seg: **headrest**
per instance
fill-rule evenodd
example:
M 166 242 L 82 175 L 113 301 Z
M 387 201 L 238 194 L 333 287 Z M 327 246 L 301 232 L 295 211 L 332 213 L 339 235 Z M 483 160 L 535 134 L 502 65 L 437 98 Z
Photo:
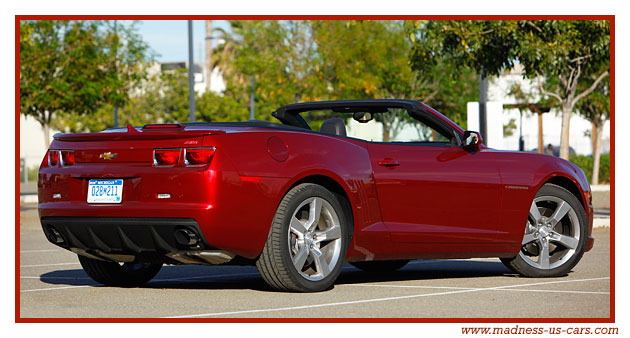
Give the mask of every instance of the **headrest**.
M 337 135 L 340 136 L 346 136 L 346 129 L 345 124 L 343 120 L 339 118 L 330 118 L 323 123 L 320 129 L 320 132 Z

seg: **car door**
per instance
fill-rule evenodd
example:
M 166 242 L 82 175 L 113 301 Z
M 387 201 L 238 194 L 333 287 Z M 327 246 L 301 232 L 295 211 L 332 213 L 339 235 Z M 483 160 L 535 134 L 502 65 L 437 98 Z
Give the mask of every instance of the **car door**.
M 443 143 L 370 142 L 368 146 L 383 222 L 391 232 L 392 241 L 402 243 L 476 243 L 494 243 L 500 220 L 500 187 L 501 181 L 498 168 L 490 152 L 484 151 L 468 152 L 458 145 Z

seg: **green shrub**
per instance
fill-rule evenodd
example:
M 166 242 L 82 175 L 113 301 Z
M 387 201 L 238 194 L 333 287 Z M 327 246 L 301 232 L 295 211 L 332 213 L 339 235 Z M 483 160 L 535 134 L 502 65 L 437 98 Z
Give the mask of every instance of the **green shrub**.
M 28 178 L 29 182 L 35 182 L 37 181 L 39 168 L 40 167 L 36 166 L 28 169 Z
M 580 167 L 585 173 L 590 183 L 592 179 L 593 163 L 593 156 L 575 155 L 570 157 L 570 161 Z M 600 155 L 599 181 L 599 183 L 610 183 L 610 154 Z

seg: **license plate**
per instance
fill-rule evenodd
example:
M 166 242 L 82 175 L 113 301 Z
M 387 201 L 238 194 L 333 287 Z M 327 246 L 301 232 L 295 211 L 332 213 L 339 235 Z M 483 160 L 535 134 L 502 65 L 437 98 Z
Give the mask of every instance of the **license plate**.
M 111 180 L 104 180 L 99 179 L 95 180 L 89 180 L 89 183 L 87 195 L 87 203 L 121 203 L 122 199 L 123 183 L 123 179 Z

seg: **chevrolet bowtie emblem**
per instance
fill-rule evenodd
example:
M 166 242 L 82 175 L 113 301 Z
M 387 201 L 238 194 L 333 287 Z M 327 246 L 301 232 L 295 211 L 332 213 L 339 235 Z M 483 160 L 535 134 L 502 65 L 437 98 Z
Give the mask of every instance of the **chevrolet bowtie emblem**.
M 106 152 L 99 155 L 99 159 L 110 160 L 117 157 L 117 153 Z

